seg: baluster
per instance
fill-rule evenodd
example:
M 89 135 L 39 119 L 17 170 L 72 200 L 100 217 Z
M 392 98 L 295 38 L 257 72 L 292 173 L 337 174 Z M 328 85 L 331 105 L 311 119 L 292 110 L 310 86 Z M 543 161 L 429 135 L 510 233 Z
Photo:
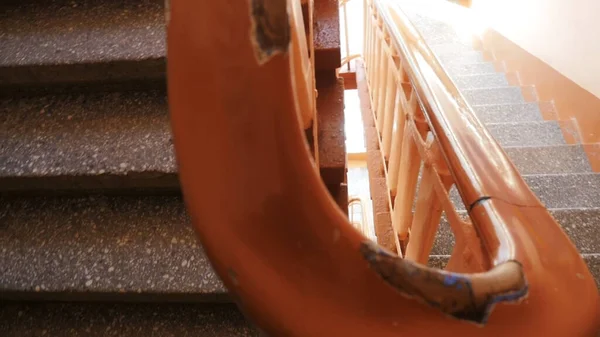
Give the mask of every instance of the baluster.
M 431 163 L 427 163 L 424 167 L 423 173 L 419 189 L 413 222 L 410 230 L 410 234 L 406 251 L 406 258 L 410 259 L 422 264 L 427 264 L 429 254 L 432 248 L 443 210 L 443 206 L 440 197 L 436 191 L 435 186 L 437 182 L 436 172 L 431 165 Z M 447 178 L 442 180 L 442 184 L 446 191 L 452 186 L 452 180 Z M 441 158 L 441 154 L 437 150 L 437 144 L 434 140 L 432 152 L 434 152 L 436 157 Z
M 397 55 L 392 55 L 388 61 L 388 80 L 386 85 L 388 88 L 384 106 L 384 117 L 382 135 L 382 149 L 385 159 L 389 161 L 390 155 L 392 137 L 392 133 L 394 125 L 394 116 L 398 108 L 397 99 L 400 93 L 397 83 L 397 71 L 395 59 L 397 59 Z
M 372 13 L 369 6 L 364 10 L 367 11 L 367 23 L 365 24 L 368 37 L 368 42 L 366 46 L 365 45 L 367 57 L 365 61 L 365 66 L 367 70 L 367 82 L 370 88 L 372 85 L 372 76 L 373 68 L 372 70 L 373 50 L 374 40 L 372 32 Z
M 387 181 L 391 196 L 395 197 L 397 189 L 398 172 L 399 168 L 401 153 L 402 142 L 406 119 L 405 110 L 402 104 L 402 97 L 403 93 L 399 90 L 396 101 L 396 106 L 394 110 L 394 126 L 392 134 L 392 137 L 390 154 L 388 170 Z
M 373 111 L 375 108 L 377 93 L 379 89 L 378 85 L 379 81 L 380 73 L 380 65 L 381 43 L 381 38 L 378 33 L 379 28 L 377 26 L 377 22 L 375 22 L 373 34 L 375 40 L 373 56 L 372 79 L 372 85 L 371 83 L 372 88 L 371 95 L 372 107 Z
M 388 88 L 386 85 L 389 74 L 388 70 L 389 56 L 389 50 L 388 45 L 389 39 L 384 31 L 381 31 L 381 39 L 382 37 L 380 53 L 381 57 L 381 61 L 379 69 L 380 76 L 378 85 L 380 89 L 377 93 L 375 104 L 376 121 L 379 133 L 381 133 L 383 125 L 384 107 L 385 98 L 387 94 Z
M 418 175 L 421 162 L 417 148 L 412 136 L 413 131 L 410 123 L 406 123 L 402 143 L 402 147 L 398 175 L 397 187 L 396 188 L 397 193 L 395 198 L 392 223 L 401 241 L 407 239 L 408 229 L 412 219 L 412 206 L 415 193 Z
M 426 124 L 422 124 L 418 126 L 413 122 L 412 118 L 417 119 L 422 119 L 423 115 L 419 107 L 416 103 L 417 99 L 415 93 L 413 92 L 409 101 L 409 109 L 415 112 L 411 115 L 408 111 L 403 135 L 400 160 L 398 172 L 398 179 L 396 187 L 397 193 L 395 197 L 392 223 L 397 232 L 400 240 L 406 240 L 408 233 L 408 229 L 412 221 L 412 205 L 415 197 L 417 180 L 421 163 L 421 159 L 417 147 L 413 138 L 413 133 L 418 132 L 422 137 L 427 133 Z
M 366 70 L 371 70 L 369 69 L 368 68 L 368 63 L 370 54 L 368 49 L 370 41 L 369 30 L 369 15 L 370 17 L 367 7 L 367 0 L 364 0 L 363 3 L 364 12 L 363 23 L 363 54 L 364 66 Z M 367 75 L 367 79 L 368 81 L 368 77 Z

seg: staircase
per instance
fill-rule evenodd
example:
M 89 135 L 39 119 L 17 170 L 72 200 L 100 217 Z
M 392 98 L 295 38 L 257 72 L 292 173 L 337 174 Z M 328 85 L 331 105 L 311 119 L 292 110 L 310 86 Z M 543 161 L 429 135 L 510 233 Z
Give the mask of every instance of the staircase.
M 106 336 L 254 336 L 258 333 L 235 307 L 198 243 L 181 199 L 175 158 L 173 152 L 165 87 L 166 73 L 165 13 L 163 0 L 127 0 L 118 2 L 87 0 L 45 2 L 26 0 L 1 4 L 0 31 L 0 298 L 0 336 Z M 334 76 L 340 62 L 338 9 L 336 0 L 316 0 L 313 26 L 318 89 L 316 137 L 309 139 L 313 153 L 318 153 L 321 177 L 342 209 L 347 209 L 346 173 L 343 127 L 343 83 Z
M 438 58 L 478 117 L 504 149 L 530 187 L 564 229 L 579 250 L 600 287 L 600 173 L 594 171 L 578 137 L 576 121 L 558 119 L 552 102 L 540 102 L 536 96 L 535 87 L 512 85 L 517 74 L 503 74 L 501 63 L 495 60 L 488 52 L 477 49 L 473 43 L 459 36 L 451 25 L 432 18 L 419 1 L 402 0 L 403 9 Z M 431 266 L 442 268 L 447 264 L 454 243 L 453 233 L 443 217 L 429 260 Z M 457 209 L 462 210 L 462 216 L 467 216 L 464 206 L 455 187 L 449 194 Z M 373 126 L 366 134 L 375 132 Z

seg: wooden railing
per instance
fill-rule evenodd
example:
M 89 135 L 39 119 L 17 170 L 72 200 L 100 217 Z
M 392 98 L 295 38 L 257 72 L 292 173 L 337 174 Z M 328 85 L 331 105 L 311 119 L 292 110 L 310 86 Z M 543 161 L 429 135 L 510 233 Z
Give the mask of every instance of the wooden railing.
M 406 201 L 397 197 L 402 194 L 411 195 L 417 180 L 416 166 L 424 163 L 414 219 L 408 222 L 409 212 L 396 214 L 404 221 L 395 222 L 401 240 L 407 243 L 407 259 L 388 253 L 359 233 L 337 207 L 319 177 L 305 139 L 303 127 L 312 98 L 296 68 L 305 69 L 304 52 L 295 53 L 293 30 L 302 29 L 294 13 L 295 0 L 281 1 L 252 0 L 214 1 L 171 0 L 168 45 L 169 104 L 180 177 L 187 207 L 208 258 L 241 310 L 270 336 L 282 336 L 445 336 L 449 334 L 464 336 L 591 336 L 598 321 L 598 295 L 592 276 L 572 244 L 522 180 L 506 156 L 481 125 L 417 33 L 395 4 L 387 1 L 369 2 L 367 66 L 383 142 L 390 162 L 399 145 L 398 171 L 393 209 L 395 214 Z M 422 261 L 442 208 L 455 228 L 457 243 L 450 265 L 454 272 L 431 268 L 415 261 Z M 472 223 L 459 221 L 445 193 L 455 183 L 467 208 Z M 387 106 L 398 112 L 391 115 L 406 117 L 402 134 L 395 132 Z M 389 77 L 380 71 L 387 62 L 397 74 Z M 493 307 L 497 306 L 488 323 L 481 329 Z M 526 301 L 510 304 L 526 295 Z M 398 182 L 409 177 L 406 186 Z M 399 90 L 391 90 L 394 80 Z
M 508 273 L 523 273 L 528 282 L 535 282 L 534 277 L 526 271 L 535 268 L 527 263 L 533 253 L 560 261 L 559 254 L 548 255 L 542 244 L 537 247 L 529 246 L 526 241 L 541 239 L 545 241 L 564 240 L 570 251 L 574 249 L 559 226 L 529 188 L 505 153 L 479 120 L 459 92 L 444 69 L 396 2 L 387 0 L 366 0 L 364 57 L 372 109 L 376 123 L 389 193 L 389 206 L 392 211 L 392 223 L 398 252 L 406 259 L 426 265 L 443 212 L 457 240 L 446 270 L 470 273 L 491 270 L 511 260 L 520 266 L 512 269 Z M 469 215 L 467 219 L 461 216 L 449 196 L 449 191 L 453 186 L 457 188 Z M 522 292 L 514 294 L 514 298 L 527 295 L 524 282 Z M 513 275 L 513 282 L 523 282 Z

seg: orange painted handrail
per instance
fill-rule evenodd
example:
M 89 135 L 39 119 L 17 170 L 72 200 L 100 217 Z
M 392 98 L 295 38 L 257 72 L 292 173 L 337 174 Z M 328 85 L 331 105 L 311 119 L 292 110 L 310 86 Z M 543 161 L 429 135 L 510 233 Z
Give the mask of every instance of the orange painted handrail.
M 298 91 L 298 79 L 294 77 L 297 55 L 290 55 L 291 31 L 302 28 L 288 13 L 292 12 L 289 2 L 264 0 L 202 1 L 171 0 L 168 33 L 168 90 L 174 140 L 185 202 L 208 257 L 239 306 L 263 331 L 272 336 L 397 336 L 401 334 L 420 336 L 446 336 L 450 333 L 463 336 L 528 336 L 538 334 L 548 336 L 590 336 L 594 327 L 598 307 L 597 292 L 590 275 L 573 246 L 557 226 L 539 229 L 551 221 L 541 215 L 545 210 L 539 207 L 517 208 L 511 218 L 502 210 L 513 206 L 494 199 L 476 206 L 478 222 L 503 222 L 509 231 L 521 224 L 510 236 L 517 238 L 515 260 L 497 261 L 497 266 L 486 273 L 472 274 L 451 273 L 431 268 L 390 255 L 368 241 L 353 228 L 328 194 L 315 169 L 304 139 L 302 101 L 312 99 Z M 529 297 L 518 305 L 504 304 L 505 295 L 522 289 L 521 264 L 529 285 Z M 498 303 L 485 328 L 456 318 L 481 321 L 496 302 Z M 453 95 L 449 90 L 433 90 L 429 95 Z M 471 195 L 463 188 L 463 197 L 468 200 Z M 507 276 L 517 276 L 516 280 L 500 280 Z M 436 81 L 433 76 L 427 74 L 426 81 Z M 506 289 L 505 284 L 516 285 L 516 289 Z M 438 81 L 440 87 L 452 84 Z

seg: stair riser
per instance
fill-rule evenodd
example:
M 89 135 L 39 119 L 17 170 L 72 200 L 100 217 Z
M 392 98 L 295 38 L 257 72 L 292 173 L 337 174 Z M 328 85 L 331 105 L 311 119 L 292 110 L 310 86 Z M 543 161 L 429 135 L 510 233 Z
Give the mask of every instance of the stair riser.
M 142 336 L 165 337 L 179 336 L 183 337 L 198 336 L 246 337 L 257 337 L 261 334 L 245 319 L 236 306 L 229 304 L 198 305 L 180 304 L 116 304 L 54 303 L 16 303 L 6 302 L 0 304 L 0 335 L 8 337 L 29 336 L 80 336 L 93 337 L 116 336 Z
M 123 90 L 132 90 L 164 88 L 166 79 L 166 61 L 164 57 L 158 59 L 131 61 L 121 61 L 108 63 L 56 65 L 0 68 L 0 88 L 1 96 L 10 96 L 30 94 L 88 92 L 93 91 L 125 89 Z

